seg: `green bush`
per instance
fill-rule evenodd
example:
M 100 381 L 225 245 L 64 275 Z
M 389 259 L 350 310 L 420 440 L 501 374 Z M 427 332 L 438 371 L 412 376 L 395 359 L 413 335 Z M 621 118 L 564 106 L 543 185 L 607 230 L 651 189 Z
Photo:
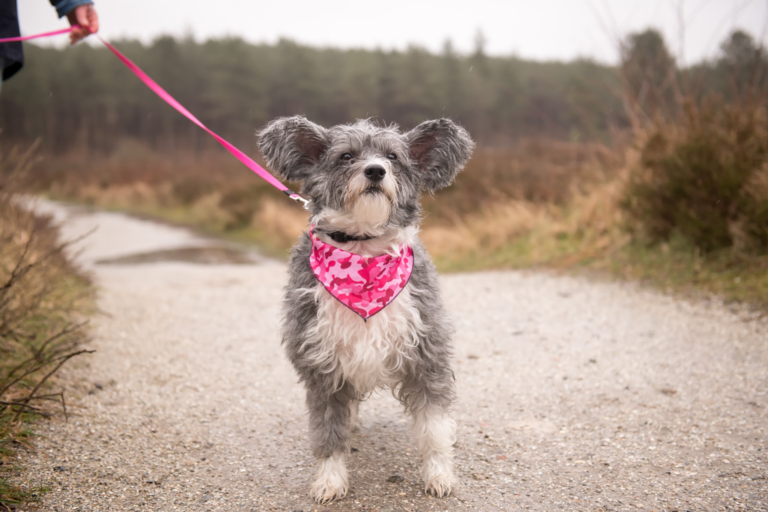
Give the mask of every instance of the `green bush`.
M 627 210 L 633 230 L 655 243 L 668 241 L 672 236 L 682 236 L 704 252 L 733 247 L 749 252 L 764 253 L 768 248 L 768 118 L 762 106 L 725 105 L 719 100 L 710 99 L 699 107 L 689 104 L 682 119 L 676 124 L 658 124 L 648 133 L 640 147 L 640 160 L 631 173 L 623 206 Z

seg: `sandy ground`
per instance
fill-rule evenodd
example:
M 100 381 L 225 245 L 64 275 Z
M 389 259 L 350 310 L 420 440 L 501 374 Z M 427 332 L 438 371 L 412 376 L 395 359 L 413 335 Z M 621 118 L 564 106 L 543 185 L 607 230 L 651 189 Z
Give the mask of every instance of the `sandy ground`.
M 95 319 L 93 347 L 97 352 L 66 370 L 72 415 L 39 424 L 38 450 L 28 456 L 23 478 L 31 485 L 49 485 L 41 510 L 72 511 L 433 510 L 649 510 L 682 511 L 768 510 L 768 324 L 715 302 L 691 304 L 630 285 L 605 283 L 541 273 L 493 272 L 442 276 L 443 294 L 457 326 L 455 363 L 459 398 L 454 411 L 459 426 L 456 459 L 460 483 L 451 497 L 441 500 L 424 496 L 418 474 L 418 460 L 401 407 L 386 392 L 361 404 L 362 428 L 355 436 L 350 461 L 351 489 L 348 498 L 325 507 L 313 504 L 307 495 L 314 464 L 308 446 L 303 392 L 281 349 L 278 336 L 281 289 L 287 279 L 285 265 L 250 255 L 246 258 L 195 258 L 196 251 L 216 251 L 216 244 L 179 229 L 108 213 L 91 213 L 49 206 L 63 222 L 67 238 L 100 227 L 85 243 L 79 260 L 95 273 L 102 313 Z

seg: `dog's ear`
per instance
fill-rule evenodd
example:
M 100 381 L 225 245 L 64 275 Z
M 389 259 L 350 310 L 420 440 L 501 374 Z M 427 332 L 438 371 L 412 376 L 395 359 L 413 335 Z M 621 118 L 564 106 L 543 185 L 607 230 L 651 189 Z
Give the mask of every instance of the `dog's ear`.
M 409 146 L 410 156 L 416 163 L 422 179 L 422 190 L 430 193 L 451 184 L 470 157 L 475 145 L 469 134 L 466 130 L 449 119 L 439 119 L 424 122 L 405 134 L 405 138 Z
M 317 163 L 324 153 L 327 147 L 327 131 L 322 127 L 309 121 L 302 116 L 279 118 L 274 120 L 258 133 L 258 146 L 268 165 L 277 175 L 288 180 L 297 182 L 306 179 L 311 168 Z

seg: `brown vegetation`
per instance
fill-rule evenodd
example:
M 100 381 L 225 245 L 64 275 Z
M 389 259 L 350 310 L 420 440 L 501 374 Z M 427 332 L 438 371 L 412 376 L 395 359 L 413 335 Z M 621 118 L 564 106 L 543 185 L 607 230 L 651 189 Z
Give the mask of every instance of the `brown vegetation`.
M 0 463 L 0 505 L 7 507 L 35 498 L 40 489 L 19 489 L 6 480 L 13 470 L 10 457 L 20 446 L 28 444 L 31 434 L 26 423 L 36 415 L 48 416 L 52 403 L 58 403 L 66 411 L 65 392 L 53 384 L 52 377 L 69 359 L 89 351 L 79 348 L 87 336 L 83 328 L 90 305 L 88 280 L 73 267 L 63 251 L 67 247 L 58 240 L 58 232 L 49 219 L 33 214 L 26 198 L 17 194 L 14 188 L 31 162 L 32 151 L 24 153 L 13 152 L 0 158 Z
M 663 121 L 638 131 L 634 140 L 607 147 L 598 143 L 580 143 L 539 139 L 523 140 L 504 149 L 479 148 L 455 185 L 423 200 L 426 214 L 422 229 L 422 237 L 442 270 L 468 270 L 499 267 L 521 267 L 545 265 L 558 268 L 584 266 L 653 282 L 667 289 L 698 289 L 757 304 L 768 304 L 765 241 L 768 195 L 766 191 L 765 115 L 761 109 L 736 105 L 716 109 L 717 102 L 690 109 L 688 118 L 677 122 Z M 77 154 L 41 164 L 36 185 L 54 196 L 100 206 L 154 215 L 243 241 L 257 242 L 273 256 L 283 257 L 307 223 L 306 213 L 253 175 L 223 152 L 207 152 L 197 157 L 156 155 L 133 145 L 130 150 L 105 159 L 90 159 L 88 167 L 78 168 L 83 161 Z
M 146 150 L 134 152 L 134 157 L 119 156 L 90 162 L 87 168 L 75 169 L 83 164 L 78 155 L 41 163 L 36 186 L 54 196 L 103 207 L 131 210 L 151 214 L 160 214 L 171 220 L 189 223 L 207 231 L 269 242 L 273 252 L 286 252 L 306 224 L 306 213 L 253 175 L 224 153 L 209 153 L 199 158 L 166 158 L 155 155 L 145 159 Z M 574 196 L 585 196 L 620 170 L 622 158 L 602 145 L 539 140 L 525 140 L 507 150 L 479 149 L 455 185 L 423 201 L 426 210 L 425 235 L 429 240 L 429 231 L 452 230 L 496 211 L 504 212 L 501 218 L 475 230 L 460 245 L 478 245 L 490 250 L 498 246 L 484 242 L 489 236 L 496 240 L 507 240 L 517 232 L 515 226 L 521 222 L 510 220 L 511 212 L 528 212 L 527 217 L 547 219 L 572 202 Z M 502 218 L 510 221 L 497 229 Z M 446 246 L 448 252 L 459 247 Z
M 639 234 L 654 242 L 668 241 L 676 233 L 706 252 L 734 247 L 746 252 L 762 253 L 768 250 L 768 119 L 764 108 L 759 105 L 744 107 L 723 105 L 721 101 L 710 100 L 701 107 L 689 105 L 683 118 L 675 124 L 661 123 L 649 130 L 641 145 L 642 157 L 635 169 L 626 197 L 625 205 Z

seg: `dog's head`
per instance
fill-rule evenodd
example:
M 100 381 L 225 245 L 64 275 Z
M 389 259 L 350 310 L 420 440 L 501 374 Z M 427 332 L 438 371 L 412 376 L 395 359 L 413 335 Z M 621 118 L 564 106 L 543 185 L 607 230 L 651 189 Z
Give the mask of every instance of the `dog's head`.
M 449 185 L 470 157 L 474 144 L 466 130 L 447 119 L 426 121 L 407 133 L 400 133 L 396 126 L 378 126 L 365 119 L 350 125 L 339 125 L 326 129 L 300 116 L 273 120 L 259 133 L 259 147 L 269 167 L 282 178 L 301 183 L 301 191 L 311 199 L 310 210 L 314 217 L 344 216 L 353 219 L 361 231 L 375 231 L 387 226 L 404 227 L 417 223 L 420 216 L 419 197 L 422 192 L 432 192 Z

